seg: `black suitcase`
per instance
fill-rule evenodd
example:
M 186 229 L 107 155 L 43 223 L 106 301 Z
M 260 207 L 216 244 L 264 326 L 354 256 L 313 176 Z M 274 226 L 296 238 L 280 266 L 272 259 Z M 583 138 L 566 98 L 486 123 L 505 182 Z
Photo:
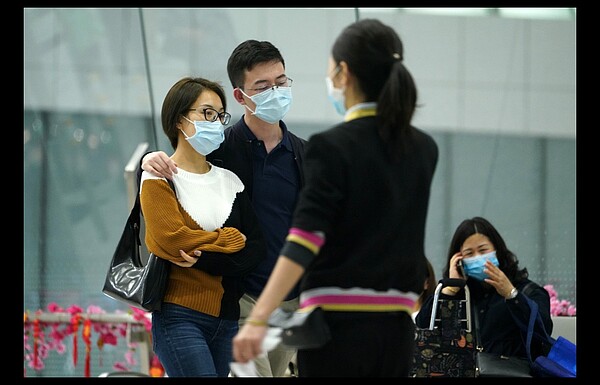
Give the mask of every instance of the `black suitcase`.
M 463 279 L 446 279 L 439 282 L 434 294 L 434 304 L 429 328 L 417 328 L 415 335 L 416 344 L 411 372 L 411 377 L 476 377 L 476 346 L 475 337 L 471 323 L 470 292 Z M 457 286 L 464 287 L 465 298 L 448 300 L 438 298 L 442 288 L 447 286 Z

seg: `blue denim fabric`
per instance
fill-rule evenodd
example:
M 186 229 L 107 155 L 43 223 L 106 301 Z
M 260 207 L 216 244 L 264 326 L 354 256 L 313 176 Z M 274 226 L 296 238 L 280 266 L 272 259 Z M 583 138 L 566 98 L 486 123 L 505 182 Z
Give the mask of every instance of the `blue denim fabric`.
M 202 313 L 171 303 L 163 303 L 161 311 L 152 312 L 152 326 L 153 348 L 169 377 L 227 377 L 229 373 L 229 363 L 233 360 L 232 353 L 232 340 L 239 328 L 237 320 L 225 320 Z

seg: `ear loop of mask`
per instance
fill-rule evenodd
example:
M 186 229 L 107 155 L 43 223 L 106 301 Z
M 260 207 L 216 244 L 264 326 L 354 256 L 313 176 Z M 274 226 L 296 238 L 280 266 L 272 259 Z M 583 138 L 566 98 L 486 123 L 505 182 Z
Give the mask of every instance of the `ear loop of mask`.
M 255 108 L 256 106 L 256 104 L 249 95 L 246 94 L 242 89 L 238 87 L 238 88 L 242 94 L 251 100 L 255 103 Z M 256 112 L 249 108 L 247 104 L 244 104 L 244 107 L 249 110 L 252 114 L 256 114 L 254 113 Z M 256 108 L 255 109 L 256 111 Z
M 193 121 L 182 115 L 182 117 L 190 123 L 195 127 L 195 123 Z M 192 137 L 188 136 L 182 128 L 179 128 L 182 133 L 184 134 L 185 138 L 190 138 Z

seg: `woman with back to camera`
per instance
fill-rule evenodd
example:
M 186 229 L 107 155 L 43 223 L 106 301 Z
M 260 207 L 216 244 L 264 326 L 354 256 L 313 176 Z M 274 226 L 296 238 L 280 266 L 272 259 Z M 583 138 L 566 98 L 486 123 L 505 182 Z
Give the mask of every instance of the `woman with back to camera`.
M 528 279 L 527 268 L 519 269 L 517 256 L 508 249 L 501 235 L 489 221 L 481 217 L 475 217 L 463 221 L 456 229 L 448 250 L 446 267 L 443 272 L 443 277 L 465 279 L 470 293 L 472 312 L 476 312 L 479 325 L 479 337 L 478 344 L 482 346 L 484 351 L 506 356 L 528 357 L 524 343 L 525 333 L 521 331 L 515 319 L 527 326 L 531 310 L 524 295 L 536 303 L 546 330 L 551 335 L 553 326 L 550 313 L 550 298 L 548 293 L 543 287 Z M 423 305 L 416 319 L 417 326 L 424 328 L 429 327 L 434 297 L 430 296 Z M 458 287 L 443 287 L 439 299 L 464 298 L 464 291 Z M 535 357 L 544 351 L 534 338 L 532 345 L 532 356 Z M 461 273 L 461 264 L 466 276 Z
M 226 111 L 225 93 L 219 84 L 202 78 L 186 77 L 174 83 L 163 101 L 161 116 L 163 130 L 175 152 L 170 156 L 177 163 L 178 171 L 173 177 L 174 191 L 165 179 L 144 171 L 141 176 L 140 201 L 146 224 L 145 240 L 148 250 L 173 263 L 170 270 L 168 286 L 160 310 L 152 312 L 152 327 L 153 347 L 169 377 L 227 377 L 232 356 L 231 341 L 238 329 L 239 300 L 244 291 L 243 278 L 265 258 L 266 247 L 243 183 L 233 172 L 208 163 L 205 156 L 217 149 L 223 140 L 223 125 L 228 123 L 230 116 Z
M 403 45 L 395 30 L 377 20 L 365 19 L 347 26 L 334 42 L 329 60 L 326 82 L 329 94 L 337 111 L 345 117 L 343 122 L 310 138 L 307 144 L 304 163 L 306 182 L 298 201 L 289 235 L 267 284 L 246 322 L 234 339 L 234 359 L 244 364 L 263 352 L 261 346 L 266 335 L 268 318 L 290 289 L 301 279 L 300 308 L 322 307 L 332 336 L 331 340 L 321 347 L 313 349 L 299 349 L 297 354 L 298 376 L 303 377 L 335 376 L 368 377 L 407 377 L 412 360 L 415 326 L 411 316 L 416 301 L 423 289 L 426 267 L 424 251 L 424 234 L 431 184 L 438 158 L 438 148 L 432 137 L 411 125 L 417 101 L 417 90 L 411 75 L 403 63 Z

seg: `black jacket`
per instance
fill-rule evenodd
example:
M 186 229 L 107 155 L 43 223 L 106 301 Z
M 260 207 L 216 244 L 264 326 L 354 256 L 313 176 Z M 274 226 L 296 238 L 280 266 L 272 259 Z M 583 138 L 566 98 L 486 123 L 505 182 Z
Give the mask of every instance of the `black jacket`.
M 302 291 L 323 287 L 352 288 L 366 288 L 378 291 L 396 290 L 417 293 L 422 292 L 425 267 L 424 248 L 425 225 L 428 208 L 431 184 L 438 159 L 438 146 L 430 135 L 414 127 L 410 128 L 406 150 L 398 162 L 391 161 L 383 149 L 384 145 L 378 133 L 376 116 L 365 116 L 341 123 L 325 131 L 312 135 L 306 146 L 304 167 L 306 174 L 306 182 L 298 201 L 292 226 L 308 232 L 322 232 L 325 236 L 325 242 L 317 255 L 305 253 L 306 259 L 301 255 L 285 255 L 307 268 L 301 284 Z

